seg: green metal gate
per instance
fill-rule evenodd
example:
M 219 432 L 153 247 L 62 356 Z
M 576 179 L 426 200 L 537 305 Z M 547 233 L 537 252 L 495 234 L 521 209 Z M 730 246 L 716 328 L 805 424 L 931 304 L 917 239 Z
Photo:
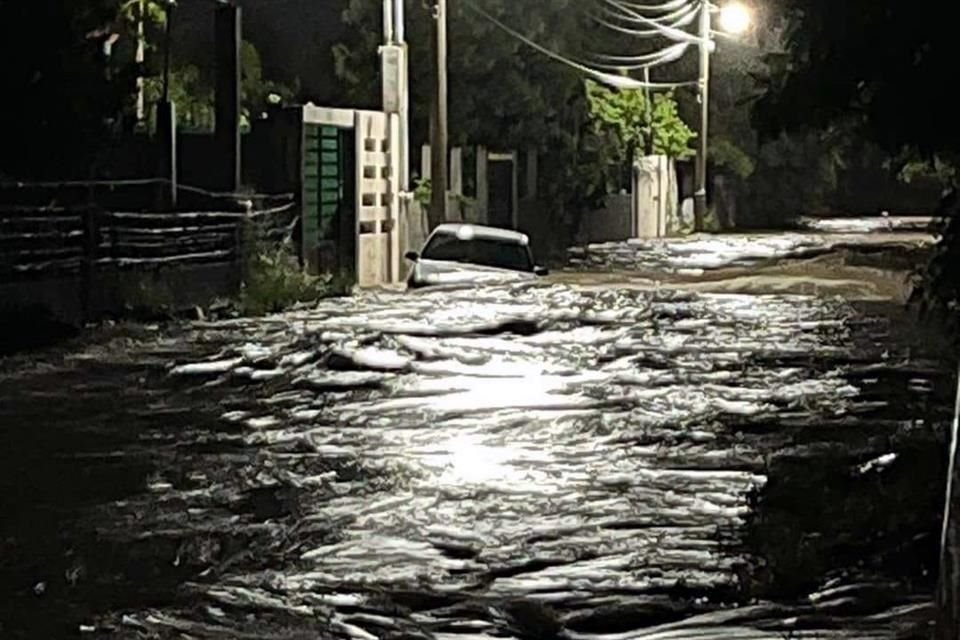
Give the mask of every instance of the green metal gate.
M 356 224 L 354 131 L 332 126 L 304 124 L 304 134 L 302 234 L 304 259 L 309 272 L 314 274 L 329 273 L 353 277 L 355 270 Z

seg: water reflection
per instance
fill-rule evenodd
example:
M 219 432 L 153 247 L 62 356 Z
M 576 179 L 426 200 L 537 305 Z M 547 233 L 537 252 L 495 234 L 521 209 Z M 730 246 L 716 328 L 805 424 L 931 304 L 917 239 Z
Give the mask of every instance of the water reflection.
M 465 483 L 482 485 L 487 483 L 503 481 L 522 482 L 525 477 L 511 464 L 515 455 L 507 448 L 483 445 L 479 436 L 460 436 L 446 441 L 443 447 L 449 452 L 446 461 L 444 474 L 438 479 L 441 484 L 458 484 Z
M 256 622 L 266 638 L 280 634 L 276 611 L 288 627 L 315 630 L 316 620 L 330 621 L 335 635 L 416 637 L 475 621 L 488 636 L 517 635 L 515 602 L 540 603 L 554 622 L 546 628 L 640 631 L 655 621 L 687 619 L 677 637 L 709 636 L 702 628 L 723 626 L 724 607 L 781 597 L 784 608 L 744 609 L 738 627 L 753 634 L 798 616 L 827 638 L 803 597 L 838 578 L 832 570 L 877 557 L 875 574 L 895 582 L 907 576 L 883 549 L 904 548 L 925 525 L 908 514 L 925 510 L 926 497 L 909 502 L 907 487 L 933 495 L 935 467 L 916 485 L 893 474 L 920 462 L 910 449 L 931 439 L 904 426 L 902 418 L 943 404 L 934 392 L 924 409 L 906 389 L 941 388 L 937 371 L 902 371 L 905 350 L 891 331 L 907 329 L 907 320 L 879 325 L 871 314 L 839 301 L 792 296 L 710 296 L 542 285 L 406 294 L 370 294 L 268 319 L 207 325 L 162 351 L 171 362 L 171 384 L 187 390 L 176 425 L 148 428 L 139 437 L 157 462 L 156 491 L 103 505 L 88 514 L 101 536 L 114 542 L 177 541 L 158 567 L 180 558 L 193 567 L 189 606 L 125 612 L 145 629 L 225 637 Z M 898 457 L 880 473 L 859 473 L 860 465 L 895 453 Z M 224 416 L 218 430 L 199 423 L 197 416 L 212 410 Z M 889 543 L 856 544 L 880 529 Z M 881 527 L 884 516 L 904 526 Z M 198 358 L 199 345 L 216 354 Z M 211 620 L 205 605 L 223 613 Z

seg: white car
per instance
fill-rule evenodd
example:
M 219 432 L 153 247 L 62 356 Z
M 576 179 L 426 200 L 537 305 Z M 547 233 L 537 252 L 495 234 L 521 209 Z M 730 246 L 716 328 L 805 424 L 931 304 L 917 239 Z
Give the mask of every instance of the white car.
M 444 224 L 437 227 L 429 236 L 421 252 L 408 252 L 405 257 L 413 263 L 407 282 L 408 287 L 412 289 L 447 284 L 472 284 L 534 279 L 548 274 L 548 269 L 536 265 L 527 235 L 519 232 L 484 226 L 468 224 Z

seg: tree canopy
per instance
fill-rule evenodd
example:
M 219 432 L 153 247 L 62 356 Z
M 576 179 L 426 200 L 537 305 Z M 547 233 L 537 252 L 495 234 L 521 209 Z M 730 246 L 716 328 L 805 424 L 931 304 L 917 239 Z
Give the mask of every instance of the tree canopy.
M 119 5 L 113 0 L 86 0 L 82 2 L 65 2 L 61 0 L 2 0 L 0 4 L 0 57 L 7 62 L 0 67 L 0 84 L 3 88 L 3 117 L 0 121 L 0 171 L 16 177 L 75 175 L 88 169 L 94 161 L 98 141 L 109 135 L 118 122 L 118 115 L 133 94 L 133 71 L 113 65 L 106 53 Z
M 560 113 L 577 93 L 582 93 L 581 79 L 578 73 L 543 57 L 472 11 L 463 2 L 449 4 L 448 26 L 449 52 L 449 120 L 452 145 L 471 143 L 503 148 L 544 147 L 555 132 Z M 366 0 L 352 0 L 344 13 L 344 21 L 351 26 L 349 39 L 335 46 L 335 56 L 338 76 L 345 86 L 351 103 L 374 107 L 379 104 L 379 64 L 376 52 L 382 40 L 380 4 Z M 483 0 L 483 6 L 486 11 L 544 45 L 576 55 L 589 28 L 576 0 L 564 0 L 548 3 L 524 3 L 505 0 Z M 432 14 L 426 3 L 410 3 L 407 19 L 407 38 L 409 45 L 413 131 L 421 139 L 426 139 L 433 72 L 430 55 Z
M 644 92 L 637 90 L 610 90 L 590 80 L 586 80 L 587 94 L 595 133 L 604 137 L 611 148 L 616 151 L 615 157 L 623 162 L 640 153 L 664 155 L 674 158 L 684 159 L 695 155 L 689 143 L 697 136 L 679 117 L 676 103 L 672 93 L 657 93 L 648 99 Z
M 960 11 L 955 3 L 942 3 L 934 6 L 890 0 L 780 0 L 778 8 L 790 26 L 783 51 L 768 57 L 769 73 L 761 78 L 765 93 L 754 108 L 754 121 L 762 135 L 775 136 L 784 131 L 823 130 L 843 128 L 877 144 L 891 156 L 903 179 L 931 174 L 953 189 L 940 208 L 949 218 L 940 250 L 928 269 L 923 293 L 927 303 L 949 310 L 949 318 L 955 318 L 955 306 L 960 294 L 960 200 L 956 191 L 960 153 L 960 124 L 948 85 L 955 68 L 955 27 Z
M 954 155 L 960 142 L 960 121 L 956 117 L 949 84 L 955 65 L 956 24 L 960 9 L 952 2 L 933 6 L 892 0 L 779 0 L 778 9 L 789 23 L 784 51 L 768 56 L 769 73 L 761 79 L 765 91 L 754 112 L 754 121 L 762 135 L 775 136 L 780 132 L 827 128 L 845 122 L 892 154 L 913 149 L 928 158 L 941 154 Z

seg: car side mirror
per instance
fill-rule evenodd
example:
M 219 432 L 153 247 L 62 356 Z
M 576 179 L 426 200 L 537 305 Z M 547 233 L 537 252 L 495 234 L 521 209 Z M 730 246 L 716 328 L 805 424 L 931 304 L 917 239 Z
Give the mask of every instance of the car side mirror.
M 534 266 L 534 274 L 538 276 L 545 276 L 549 275 L 549 269 L 545 267 L 541 266 Z
M 415 251 L 409 251 L 404 254 L 406 259 L 412 262 L 418 262 L 420 255 Z

